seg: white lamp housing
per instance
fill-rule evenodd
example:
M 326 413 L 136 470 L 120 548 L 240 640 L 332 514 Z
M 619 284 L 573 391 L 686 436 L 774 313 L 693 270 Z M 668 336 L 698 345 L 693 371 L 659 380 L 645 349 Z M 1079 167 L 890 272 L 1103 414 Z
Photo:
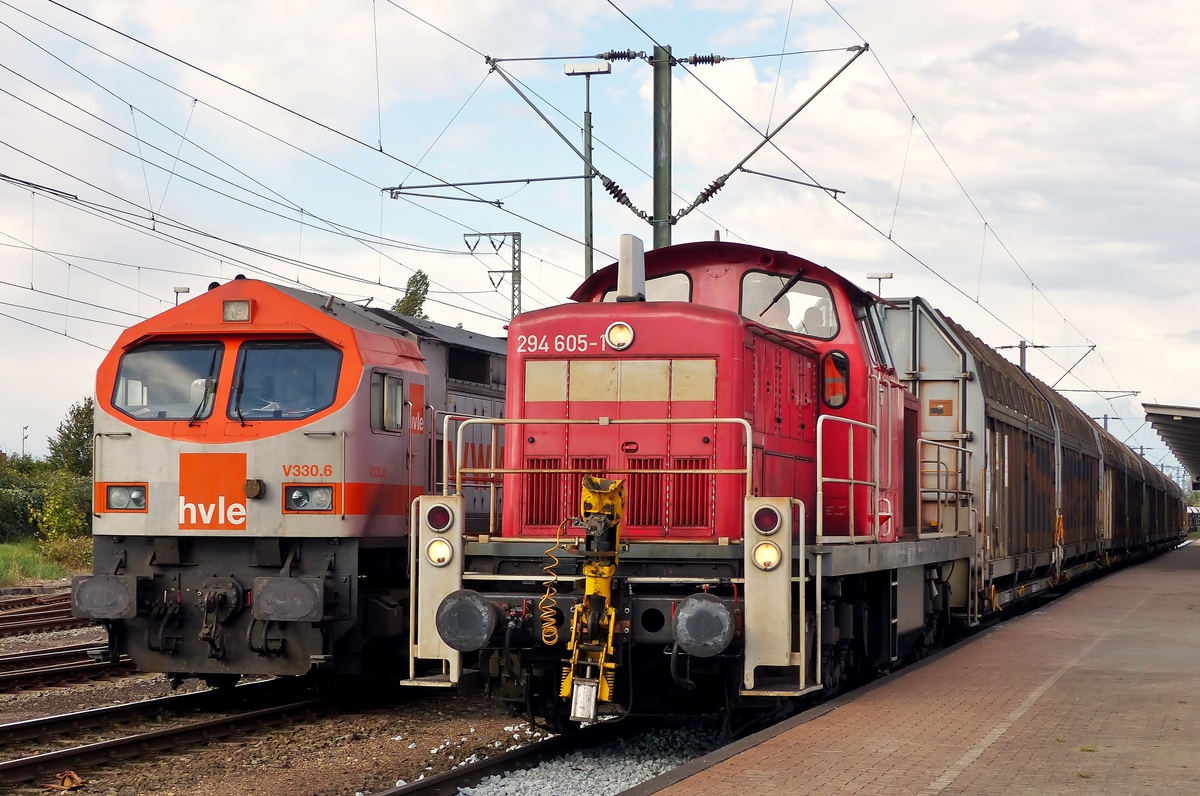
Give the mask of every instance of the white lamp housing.
M 618 272 L 616 301 L 621 302 L 645 301 L 645 276 L 644 245 L 642 240 L 634 235 L 623 234 L 620 238 Z

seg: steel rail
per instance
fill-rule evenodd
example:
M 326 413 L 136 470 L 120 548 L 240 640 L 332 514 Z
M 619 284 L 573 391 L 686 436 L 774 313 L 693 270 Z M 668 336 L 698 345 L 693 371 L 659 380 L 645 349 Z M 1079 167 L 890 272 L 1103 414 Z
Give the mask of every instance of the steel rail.
M 285 688 L 280 681 L 270 680 L 242 684 L 229 691 L 215 689 L 168 696 L 19 721 L 0 725 L 0 746 L 24 740 L 64 734 L 163 713 L 180 713 L 223 706 L 223 702 L 234 704 L 239 700 L 250 701 L 269 698 Z
M 9 782 L 27 781 L 67 767 L 110 762 L 115 759 L 137 756 L 148 751 L 163 751 L 179 746 L 226 736 L 250 727 L 260 727 L 281 722 L 296 714 L 308 712 L 330 704 L 323 698 L 311 698 L 300 701 L 188 723 L 171 727 L 0 762 L 0 781 Z
M 52 682 L 90 680 L 95 677 L 136 671 L 136 665 L 127 657 L 114 661 L 76 660 L 29 668 L 0 672 L 0 693 Z
M 99 652 L 107 649 L 106 644 L 95 642 L 87 642 L 72 645 L 53 647 L 10 653 L 0 654 L 0 672 L 7 671 L 30 662 L 40 660 L 52 660 L 64 657 L 75 657 L 82 656 L 86 657 L 89 651 Z
M 68 609 L 63 613 L 55 617 L 34 619 L 22 618 L 22 621 L 6 622 L 0 616 L 0 636 L 20 635 L 46 631 L 84 628 L 93 626 L 94 622 L 89 619 L 72 617 Z
M 61 602 L 69 602 L 70 596 L 69 592 L 51 594 L 37 594 L 0 598 L 0 611 L 7 612 L 11 610 L 30 606 L 51 605 Z

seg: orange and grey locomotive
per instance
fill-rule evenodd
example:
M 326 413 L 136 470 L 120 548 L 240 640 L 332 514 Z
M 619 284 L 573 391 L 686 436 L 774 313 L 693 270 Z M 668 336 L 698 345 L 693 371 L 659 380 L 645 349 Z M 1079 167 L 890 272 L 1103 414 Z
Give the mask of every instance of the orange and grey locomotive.
M 141 669 L 228 683 L 245 674 L 302 674 L 315 667 L 358 674 L 378 656 L 405 647 L 409 512 L 412 500 L 431 489 L 435 415 L 472 396 L 489 403 L 502 394 L 504 343 L 498 340 L 358 306 L 330 296 L 239 278 L 126 330 L 98 369 L 94 449 L 94 573 L 73 580 L 73 612 L 103 622 L 110 630 L 110 654 L 127 653 Z M 455 368 L 468 378 L 447 379 Z
M 412 682 L 456 682 L 474 668 L 498 697 L 558 723 L 595 720 L 601 712 L 658 713 L 774 706 L 778 699 L 831 690 L 934 649 L 954 625 L 970 626 L 1008 604 L 1098 568 L 1168 549 L 1186 530 L 1181 491 L 1043 382 L 1009 362 L 922 299 L 883 301 L 818 264 L 778 251 L 721 242 L 684 244 L 642 254 L 640 240 L 624 236 L 621 261 L 597 272 L 571 296 L 578 303 L 521 314 L 510 326 L 506 418 L 466 420 L 459 428 L 503 427 L 509 438 L 501 463 L 464 463 L 460 454 L 441 494 L 420 495 L 413 557 Z M 503 478 L 504 510 L 486 529 L 465 527 L 465 478 Z

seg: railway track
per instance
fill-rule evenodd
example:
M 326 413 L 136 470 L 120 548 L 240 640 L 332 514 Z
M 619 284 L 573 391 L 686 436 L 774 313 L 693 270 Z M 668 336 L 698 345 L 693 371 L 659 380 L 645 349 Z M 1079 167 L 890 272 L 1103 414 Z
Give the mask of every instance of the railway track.
M 88 627 L 93 625 L 93 621 L 72 616 L 69 593 L 62 594 L 28 596 L 0 599 L 0 636 L 7 636 L 49 631 Z
M 0 725 L 0 754 L 8 758 L 0 762 L 0 782 L 17 783 L 44 777 L 69 768 L 108 762 L 223 737 L 245 730 L 276 724 L 324 709 L 330 704 L 327 699 L 306 694 L 297 696 L 293 687 L 279 681 L 264 681 L 240 685 L 233 689 L 196 692 Z M 202 711 L 227 714 L 179 721 L 170 726 L 9 758 L 7 748 L 17 743 L 33 740 L 42 745 L 55 736 L 73 736 L 83 731 L 165 716 L 176 718 Z
M 84 681 L 136 671 L 133 663 L 126 655 L 115 661 L 101 659 L 107 648 L 104 644 L 85 643 L 30 651 L 0 655 L 0 693 L 55 683 Z

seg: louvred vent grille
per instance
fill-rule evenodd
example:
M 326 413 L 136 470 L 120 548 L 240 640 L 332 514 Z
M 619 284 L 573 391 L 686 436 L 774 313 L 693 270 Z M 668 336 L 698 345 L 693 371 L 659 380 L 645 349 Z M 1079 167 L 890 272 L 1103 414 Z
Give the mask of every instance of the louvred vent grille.
M 640 527 L 662 526 L 664 522 L 663 515 L 663 475 L 659 473 L 631 473 L 629 477 L 626 498 L 626 525 Z M 663 470 L 663 458 L 631 458 L 629 462 L 629 468 L 635 470 Z
M 528 526 L 557 526 L 562 520 L 561 514 L 563 494 L 561 473 L 535 472 L 527 475 L 523 510 L 524 524 Z M 561 469 L 561 458 L 528 458 L 524 467 L 533 470 L 554 470 Z
M 711 475 L 702 473 L 692 474 L 684 472 L 672 473 L 671 508 L 671 527 L 706 527 L 710 525 L 711 487 Z M 674 470 L 697 470 L 708 469 L 710 464 L 708 458 L 675 458 L 673 466 Z

